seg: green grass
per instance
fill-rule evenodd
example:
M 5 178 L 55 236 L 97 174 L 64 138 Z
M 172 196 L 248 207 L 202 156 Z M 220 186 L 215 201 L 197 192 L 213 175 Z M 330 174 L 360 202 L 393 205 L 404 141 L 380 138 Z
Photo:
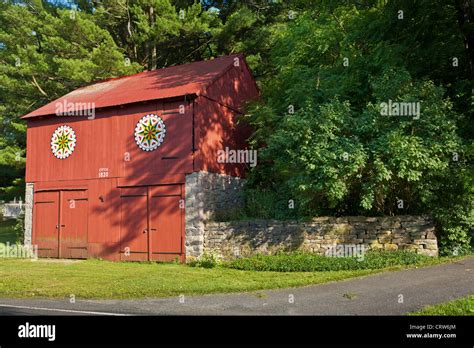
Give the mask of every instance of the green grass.
M 65 298 L 73 294 L 79 298 L 115 298 L 120 299 L 191 295 L 251 291 L 276 288 L 284 288 L 316 284 L 373 274 L 383 270 L 364 270 L 313 272 L 259 272 L 230 269 L 219 266 L 214 268 L 191 267 L 183 264 L 157 263 L 112 262 L 95 260 L 75 261 L 64 261 L 5 259 L 0 261 L 0 297 L 49 298 Z M 400 266 L 382 269 L 387 270 L 402 269 Z M 442 262 L 433 260 L 430 262 Z
M 432 262 L 433 258 L 407 251 L 377 252 L 372 251 L 365 254 L 363 258 L 359 259 L 355 257 L 327 257 L 311 253 L 298 252 L 288 253 L 281 253 L 274 255 L 257 255 L 245 258 L 240 258 L 224 263 L 225 267 L 242 270 L 253 271 L 299 272 L 314 272 L 337 271 L 343 271 L 369 269 L 378 269 L 395 266 L 401 266 L 422 264 Z
M 425 316 L 474 316 L 474 295 L 464 298 L 459 299 L 436 305 L 428 306 L 418 311 L 410 314 L 412 315 Z
M 9 220 L 1 221 L 0 219 L 0 243 L 6 244 L 4 243 L 9 242 L 10 244 L 14 244 L 17 238 L 15 231 L 14 232 L 13 228 L 16 223 L 16 220 Z
M 257 272 L 233 270 L 220 267 L 209 269 L 169 263 L 132 263 L 89 260 L 68 263 L 59 261 L 6 259 L 0 261 L 0 297 L 50 297 L 55 298 L 68 297 L 72 294 L 80 298 L 134 298 L 157 297 L 213 293 L 220 293 L 291 287 L 333 281 L 375 273 L 369 270 L 353 271 L 308 273 L 308 272 L 283 274 L 275 272 Z

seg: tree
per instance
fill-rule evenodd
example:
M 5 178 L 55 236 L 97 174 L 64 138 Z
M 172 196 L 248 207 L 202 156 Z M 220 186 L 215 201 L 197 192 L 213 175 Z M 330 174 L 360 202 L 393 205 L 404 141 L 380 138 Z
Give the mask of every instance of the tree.
M 19 118 L 29 112 L 61 96 L 78 87 L 96 80 L 133 73 L 140 70 L 140 65 L 136 63 L 129 64 L 124 58 L 122 50 L 116 45 L 108 32 L 96 25 L 92 15 L 71 9 L 57 7 L 38 1 L 25 3 L 0 2 L 0 125 L 0 172 L 0 199 L 9 199 L 15 196 L 21 196 L 24 191 L 22 184 L 24 173 L 25 137 L 26 126 Z
M 149 70 L 208 58 L 213 55 L 212 43 L 213 35 L 220 30 L 221 22 L 216 11 L 206 10 L 197 2 L 189 1 L 152 0 L 118 1 L 103 0 L 95 2 L 95 14 L 97 22 L 100 26 L 106 29 L 112 34 L 117 45 L 124 48 L 128 57 L 133 61 L 138 62 Z

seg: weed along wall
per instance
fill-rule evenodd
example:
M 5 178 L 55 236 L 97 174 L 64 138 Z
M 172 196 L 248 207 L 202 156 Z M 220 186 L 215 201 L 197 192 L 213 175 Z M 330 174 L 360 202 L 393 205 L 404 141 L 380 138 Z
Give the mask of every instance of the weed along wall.
M 226 258 L 241 256 L 247 256 L 257 253 L 269 254 L 281 251 L 293 251 L 297 250 L 325 254 L 329 246 L 342 245 L 362 245 L 368 250 L 410 250 L 424 255 L 433 256 L 438 256 L 437 239 L 434 232 L 435 228 L 431 218 L 422 216 L 368 217 L 319 217 L 307 222 L 264 220 L 221 222 L 208 222 L 204 224 L 203 247 L 203 252 L 216 254 Z

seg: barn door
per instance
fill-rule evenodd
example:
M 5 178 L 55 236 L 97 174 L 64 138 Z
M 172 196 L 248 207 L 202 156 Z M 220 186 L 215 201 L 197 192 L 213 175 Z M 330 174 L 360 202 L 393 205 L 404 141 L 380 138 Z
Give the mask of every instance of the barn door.
M 54 191 L 52 192 L 39 192 L 35 193 L 34 220 L 33 241 L 38 247 L 38 257 L 44 257 L 57 258 L 59 255 L 59 191 Z
M 167 185 L 165 186 L 157 186 L 126 188 L 121 188 L 121 259 L 133 261 L 142 260 L 172 260 L 183 255 L 183 219 L 184 213 L 181 189 L 181 185 Z
M 124 260 L 148 260 L 148 235 L 147 230 L 148 226 L 147 187 L 141 187 L 137 188 L 121 188 L 121 205 L 120 207 L 121 221 L 120 240 L 121 238 L 121 258 Z
M 170 260 L 182 254 L 182 240 L 184 204 L 182 200 L 180 185 L 170 185 L 168 186 L 158 186 L 149 188 L 149 201 L 151 244 L 151 258 L 154 260 Z
M 87 191 L 61 191 L 56 191 L 35 192 L 34 222 L 33 243 L 38 245 L 38 257 L 61 258 L 87 258 L 87 224 L 88 210 Z
M 87 258 L 87 229 L 88 203 L 86 191 L 63 191 L 60 193 L 61 197 L 60 220 L 60 232 L 59 236 L 60 254 L 60 258 Z

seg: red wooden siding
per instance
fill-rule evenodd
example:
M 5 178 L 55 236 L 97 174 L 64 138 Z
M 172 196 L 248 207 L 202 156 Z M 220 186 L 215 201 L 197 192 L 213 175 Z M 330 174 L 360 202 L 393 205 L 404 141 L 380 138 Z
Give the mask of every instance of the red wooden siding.
M 139 183 L 123 181 L 120 188 L 116 179 L 104 179 L 37 183 L 35 196 L 33 240 L 39 245 L 39 256 L 44 257 L 82 258 L 94 256 L 115 260 L 171 260 L 177 257 L 184 261 L 184 185 L 180 183 L 171 185 L 155 185 L 157 181 L 168 182 L 181 181 L 179 177 L 171 177 L 169 180 L 165 178 L 143 181 Z M 128 248 L 130 255 L 125 257 L 125 248 Z
M 205 92 L 203 95 L 224 105 L 229 106 L 234 109 L 243 112 L 244 110 L 245 103 L 254 100 L 259 96 L 259 92 L 257 86 L 245 61 L 242 57 L 234 57 L 239 59 L 239 66 L 232 65 L 232 67 L 226 70 L 222 76 L 207 87 Z
M 90 120 L 84 117 L 71 116 L 67 117 L 52 117 L 28 122 L 27 167 L 26 182 L 62 180 L 74 180 L 111 177 L 140 177 L 146 175 L 154 175 L 192 172 L 192 120 L 193 114 L 192 103 L 184 102 L 184 97 L 182 101 L 164 103 L 160 102 L 132 105 L 122 109 L 116 108 L 99 111 L 94 119 Z M 144 116 L 150 113 L 158 114 L 163 120 L 166 128 L 166 134 L 163 142 L 159 148 L 151 152 L 146 152 L 140 149 L 135 142 L 134 133 L 137 122 Z M 51 137 L 57 127 L 64 124 L 69 125 L 75 131 L 77 140 L 75 149 L 71 156 L 63 160 L 57 159 L 52 153 L 50 147 Z M 179 105 L 183 105 L 184 114 L 178 114 Z
M 247 165 L 243 164 L 221 163 L 217 162 L 218 151 L 227 148 L 235 150 L 242 150 L 247 148 L 246 140 L 251 133 L 250 127 L 243 122 L 238 121 L 244 116 L 239 111 L 244 109 L 245 103 L 256 99 L 259 93 L 245 61 L 241 59 L 238 67 L 234 66 L 226 71 L 220 78 L 207 88 L 206 95 L 196 99 L 195 105 L 196 135 L 198 152 L 196 156 L 195 169 L 237 176 L 244 176 Z

